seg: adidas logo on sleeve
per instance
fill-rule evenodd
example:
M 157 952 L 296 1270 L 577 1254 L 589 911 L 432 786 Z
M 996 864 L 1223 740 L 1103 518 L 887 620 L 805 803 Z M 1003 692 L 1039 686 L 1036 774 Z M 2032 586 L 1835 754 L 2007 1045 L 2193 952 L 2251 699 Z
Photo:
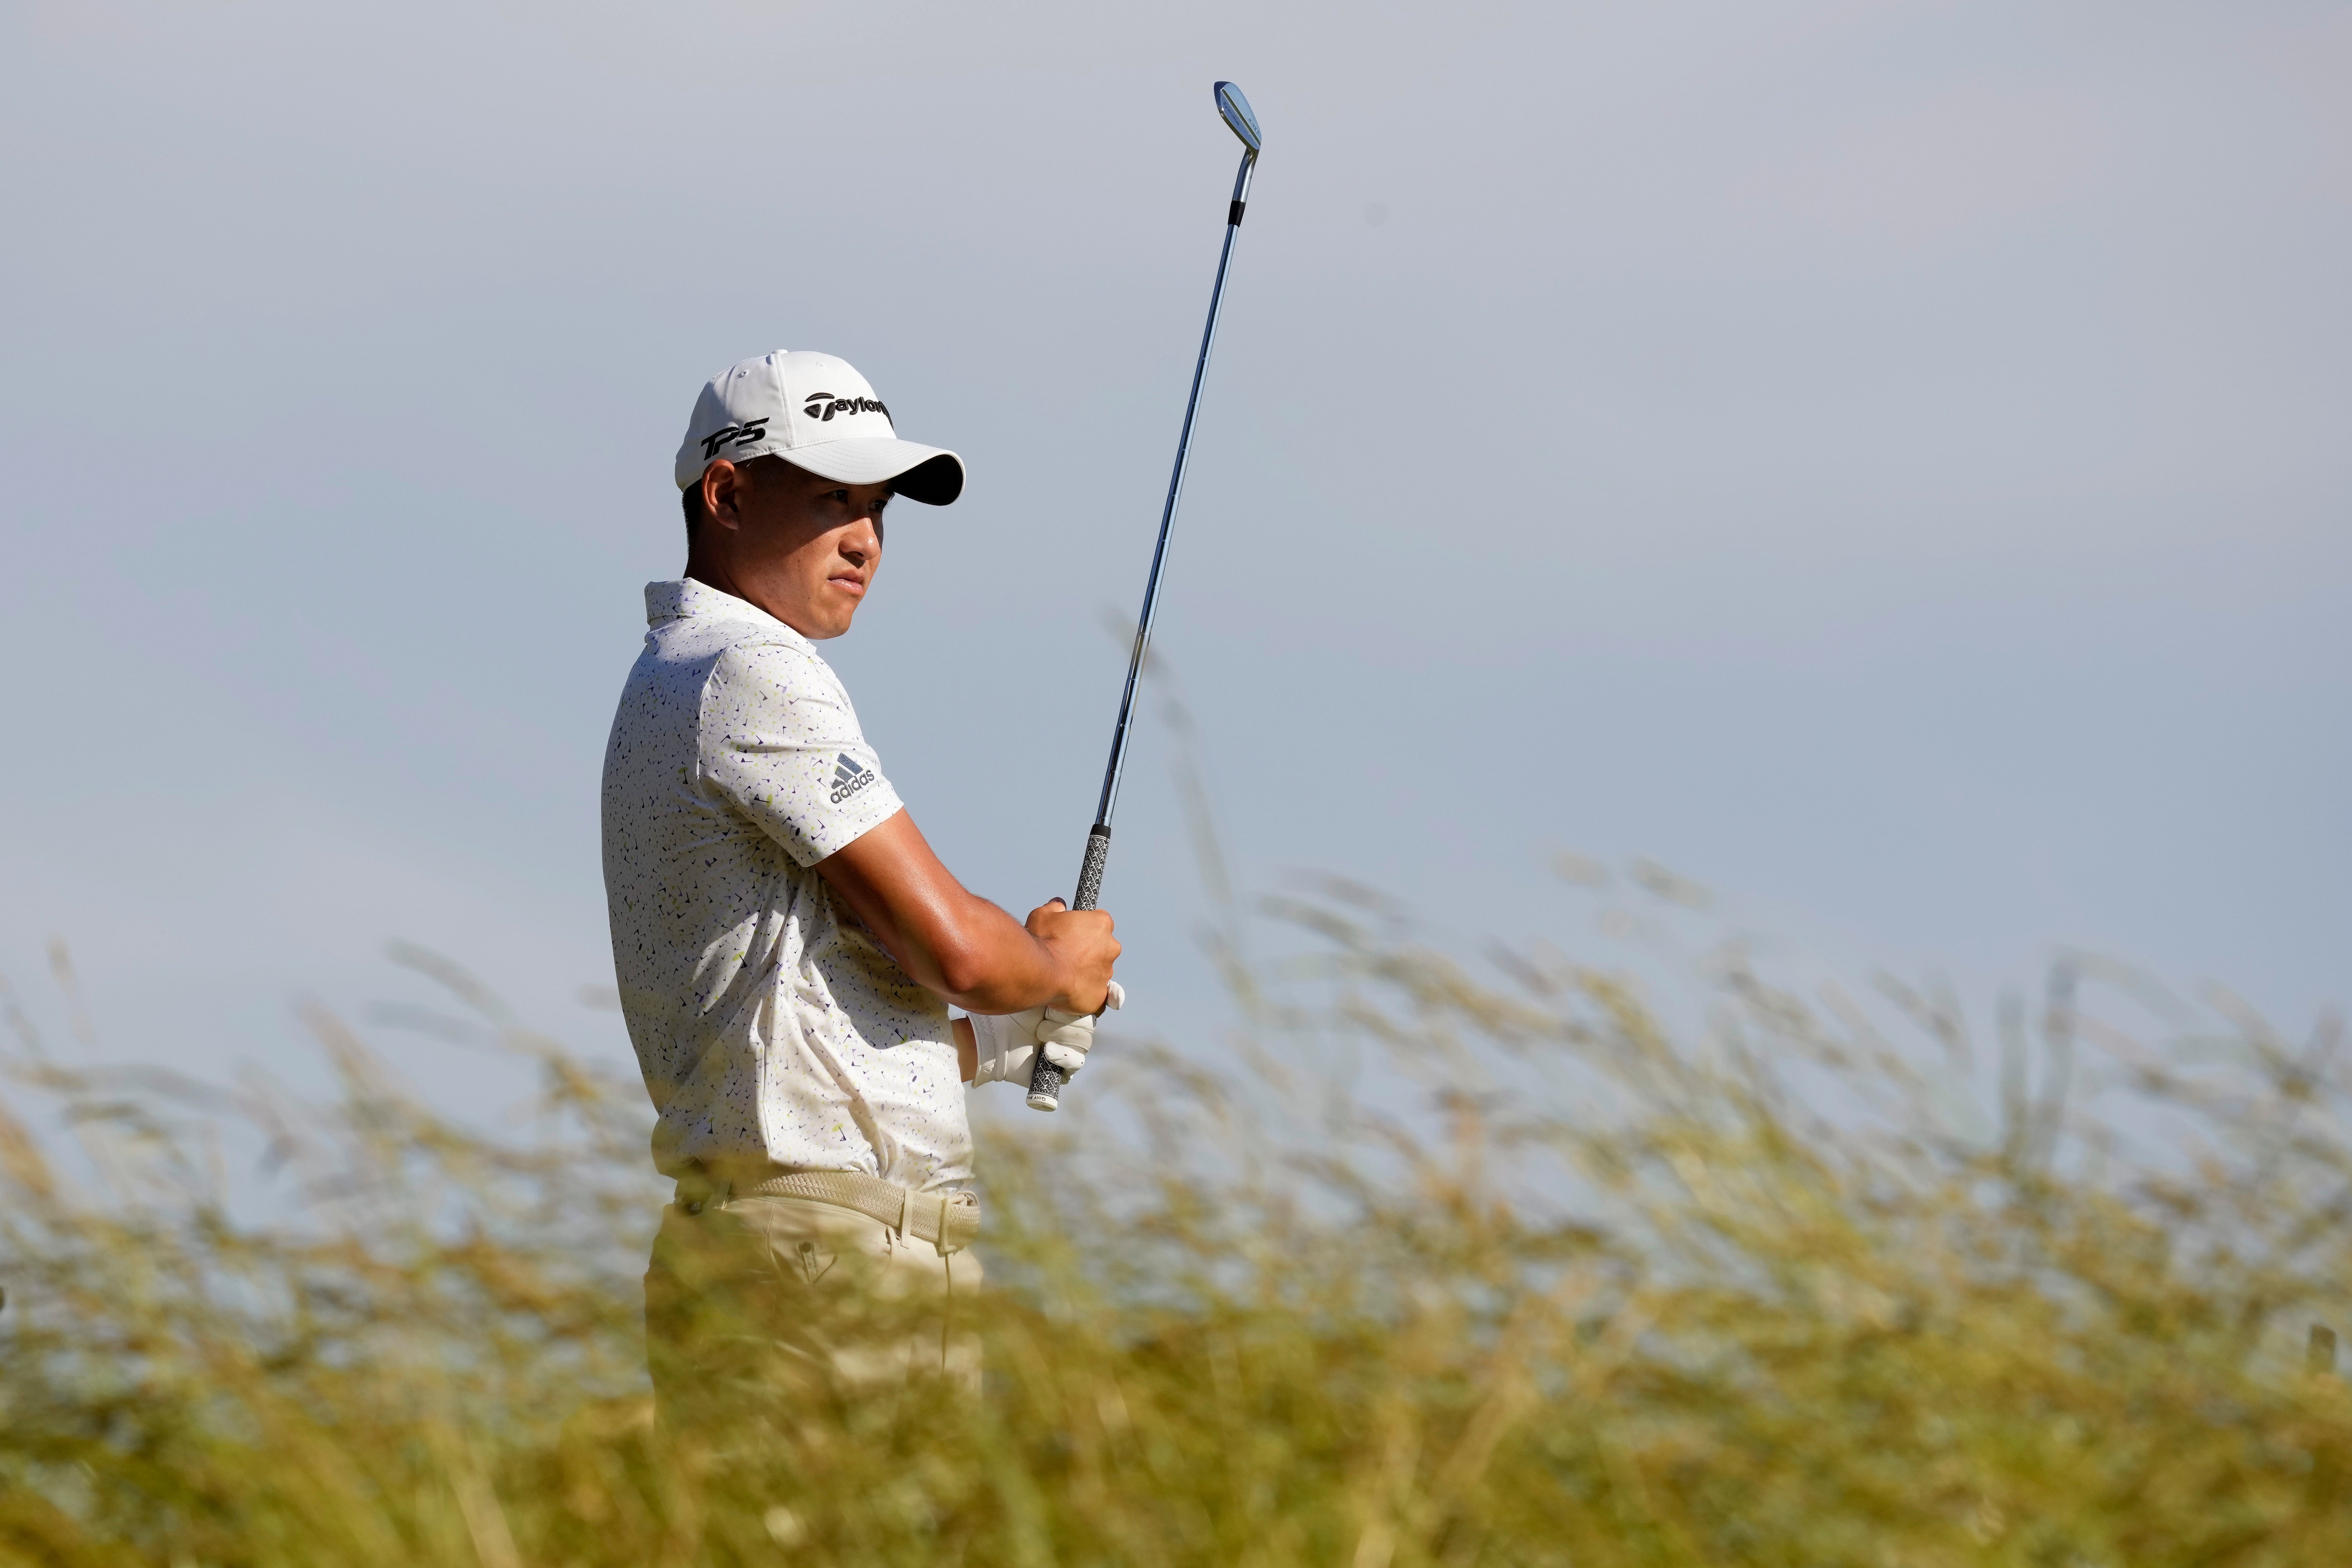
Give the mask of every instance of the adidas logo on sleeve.
M 872 784 L 879 775 L 873 770 L 863 767 L 844 752 L 838 757 L 833 779 L 830 798 L 833 804 L 842 804 Z

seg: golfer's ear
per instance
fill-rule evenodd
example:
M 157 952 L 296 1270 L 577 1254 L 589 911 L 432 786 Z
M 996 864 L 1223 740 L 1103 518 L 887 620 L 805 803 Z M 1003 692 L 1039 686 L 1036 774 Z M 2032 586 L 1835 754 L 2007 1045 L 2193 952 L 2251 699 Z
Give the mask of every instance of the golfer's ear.
M 740 528 L 741 521 L 739 501 L 744 484 L 744 473 L 735 465 L 723 458 L 709 464 L 699 479 L 705 517 L 727 528 Z

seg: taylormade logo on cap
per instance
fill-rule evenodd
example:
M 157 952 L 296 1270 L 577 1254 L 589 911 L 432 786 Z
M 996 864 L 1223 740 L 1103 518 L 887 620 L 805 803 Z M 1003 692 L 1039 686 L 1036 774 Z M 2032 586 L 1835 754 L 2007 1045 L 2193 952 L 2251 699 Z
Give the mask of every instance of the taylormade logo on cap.
M 676 459 L 673 477 L 681 490 L 695 485 L 711 462 L 775 455 L 809 472 L 852 485 L 887 483 L 908 499 L 940 506 L 954 500 L 963 486 L 963 464 L 954 452 L 898 439 L 887 407 L 853 366 L 835 356 L 819 353 L 781 351 L 731 366 L 703 387 Z
M 887 417 L 887 409 L 880 401 L 867 396 L 841 398 L 821 392 L 811 395 L 803 409 L 805 414 L 821 421 L 830 421 L 839 413 L 876 412 Z

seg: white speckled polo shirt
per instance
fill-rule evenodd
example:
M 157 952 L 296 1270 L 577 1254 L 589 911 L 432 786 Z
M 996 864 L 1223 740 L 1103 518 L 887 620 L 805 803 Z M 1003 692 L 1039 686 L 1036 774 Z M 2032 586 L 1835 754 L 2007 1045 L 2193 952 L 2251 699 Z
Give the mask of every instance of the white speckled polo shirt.
M 657 1167 L 675 1176 L 697 1163 L 763 1159 L 794 1170 L 861 1172 L 922 1192 L 969 1184 L 971 1140 L 947 1008 L 874 942 L 812 868 L 901 809 L 840 681 L 805 637 L 746 601 L 689 579 L 646 585 L 649 633 L 623 693 L 606 753 L 603 794 L 604 866 L 618 984 L 629 1032 L 658 1119 L 652 1144 Z

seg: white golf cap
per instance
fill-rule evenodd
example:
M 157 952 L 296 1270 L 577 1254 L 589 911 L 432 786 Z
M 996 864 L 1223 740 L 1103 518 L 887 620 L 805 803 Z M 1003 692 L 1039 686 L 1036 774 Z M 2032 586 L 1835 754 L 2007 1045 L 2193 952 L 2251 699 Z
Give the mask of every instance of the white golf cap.
M 926 504 L 943 505 L 955 501 L 964 484 L 963 465 L 955 452 L 898 439 L 887 411 L 865 378 L 845 361 L 824 353 L 779 351 L 733 365 L 710 381 L 700 393 L 675 465 L 675 479 L 681 491 L 696 484 L 710 462 L 722 458 L 737 462 L 772 454 L 823 478 L 853 484 L 892 483 L 898 494 Z

